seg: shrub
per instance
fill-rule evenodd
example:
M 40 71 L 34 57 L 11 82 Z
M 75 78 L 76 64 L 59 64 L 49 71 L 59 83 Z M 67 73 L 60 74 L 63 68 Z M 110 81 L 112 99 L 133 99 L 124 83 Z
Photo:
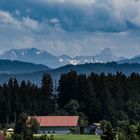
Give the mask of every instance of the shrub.
M 47 140 L 47 135 L 43 135 L 40 140 Z
M 33 140 L 47 140 L 47 135 L 45 135 L 38 137 L 34 137 Z
M 12 137 L 13 140 L 24 140 L 23 137 L 23 135 L 19 134 L 14 134 Z
M 40 140 L 40 137 L 34 137 L 33 140 Z
M 54 140 L 54 136 L 52 134 L 50 137 L 50 140 Z

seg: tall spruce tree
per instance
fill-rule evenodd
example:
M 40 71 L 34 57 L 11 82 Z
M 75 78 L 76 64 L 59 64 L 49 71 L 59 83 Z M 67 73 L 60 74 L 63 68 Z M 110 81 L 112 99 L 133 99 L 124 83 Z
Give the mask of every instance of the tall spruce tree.
M 41 91 L 41 95 L 42 107 L 43 115 L 48 115 L 48 113 L 51 113 L 54 107 L 52 106 L 54 106 L 53 101 L 53 84 L 51 76 L 48 74 L 44 74 L 42 78 Z
M 59 91 L 58 95 L 59 99 L 59 103 L 60 107 L 63 107 L 71 101 L 69 100 L 73 100 L 71 99 L 76 100 L 78 97 L 79 99 L 78 90 L 78 76 L 76 72 L 74 71 L 70 71 L 70 72 L 66 74 L 62 74 L 59 81 L 58 91 Z

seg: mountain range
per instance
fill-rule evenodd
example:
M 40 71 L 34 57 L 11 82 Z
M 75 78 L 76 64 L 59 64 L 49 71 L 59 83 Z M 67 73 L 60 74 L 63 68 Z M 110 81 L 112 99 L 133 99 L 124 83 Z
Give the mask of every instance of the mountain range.
M 122 60 L 123 58 L 118 57 L 113 54 L 109 48 L 106 48 L 98 54 L 94 56 L 81 56 L 71 57 L 66 55 L 56 56 L 51 54 L 46 51 L 37 49 L 35 48 L 30 48 L 26 49 L 12 49 L 8 51 L 6 51 L 2 54 L 0 55 L 0 59 L 16 60 L 20 61 L 29 62 L 37 64 L 42 64 L 52 68 L 57 68 L 66 65 L 70 64 L 75 65 L 89 63 L 98 63 L 96 62 L 104 63 L 109 62 Z
M 123 59 L 117 62 L 120 64 L 127 63 L 131 64 L 134 63 L 140 63 L 140 55 L 136 55 L 138 56 L 134 56 L 133 58 L 129 59 Z
M 135 56 L 134 58 L 128 59 L 121 58 L 114 55 L 113 54 L 110 49 L 106 48 L 101 53 L 96 55 L 97 56 L 77 56 L 72 58 L 72 57 L 66 55 L 56 56 L 53 55 L 43 50 L 41 50 L 34 48 L 30 48 L 32 49 L 19 49 L 21 50 L 14 49 L 7 51 L 0 55 L 0 84 L 1 84 L 8 81 L 11 77 L 15 78 L 19 81 L 25 80 L 26 81 L 30 80 L 32 82 L 36 84 L 40 85 L 41 79 L 43 73 L 48 73 L 52 75 L 53 81 L 58 81 L 62 73 L 67 73 L 72 70 L 76 71 L 79 74 L 89 74 L 92 72 L 99 74 L 103 72 L 106 74 L 110 73 L 114 74 L 117 72 L 121 72 L 127 75 L 129 75 L 134 72 L 140 74 L 140 56 Z M 112 61 L 117 61 L 115 62 L 110 62 Z

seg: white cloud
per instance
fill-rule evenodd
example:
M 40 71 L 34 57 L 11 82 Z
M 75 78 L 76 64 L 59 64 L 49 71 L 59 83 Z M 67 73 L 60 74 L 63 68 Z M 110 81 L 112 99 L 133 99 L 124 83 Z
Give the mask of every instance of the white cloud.
M 15 11 L 15 15 L 20 16 L 20 12 L 21 11 L 17 10 Z
M 113 10 L 115 11 L 113 11 L 114 15 L 118 18 L 118 20 L 125 22 L 126 21 L 130 21 L 135 24 L 138 25 L 140 25 L 137 21 L 139 21 L 140 19 L 140 7 L 139 9 L 140 5 L 140 1 L 138 0 L 128 0 L 124 2 L 125 1 L 119 0 L 112 0 L 112 1 L 111 5 Z
M 92 4 L 96 2 L 96 0 L 40 0 L 40 2 L 47 3 L 63 3 L 61 4 L 66 3 L 80 4 Z M 36 0 L 36 1 L 37 1 L 38 0 Z
M 0 22 L 4 24 L 12 24 L 16 23 L 12 15 L 8 12 L 0 11 Z
M 20 20 L 20 24 L 21 24 L 26 27 L 33 30 L 37 31 L 41 29 L 41 28 L 38 21 L 32 19 L 28 17 L 23 17 L 21 21 Z
M 60 22 L 59 21 L 57 18 L 54 18 L 50 20 L 50 22 L 55 24 L 56 22 L 56 24 Z
M 41 26 L 40 26 L 38 21 L 35 20 L 30 18 L 31 17 L 23 17 L 20 19 L 17 18 L 13 16 L 13 15 L 6 11 L 0 11 L 0 26 L 1 30 L 5 30 L 7 31 L 9 29 L 14 30 L 18 31 L 16 30 L 23 31 L 28 31 L 28 33 L 31 29 L 33 31 L 37 31 L 41 30 Z

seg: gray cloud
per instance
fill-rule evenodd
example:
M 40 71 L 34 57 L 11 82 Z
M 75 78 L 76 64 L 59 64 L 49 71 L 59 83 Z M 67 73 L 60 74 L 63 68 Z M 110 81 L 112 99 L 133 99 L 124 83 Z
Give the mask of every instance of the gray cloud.
M 139 10 L 140 5 L 140 1 L 138 0 L 128 0 L 126 1 L 118 0 L 70 0 L 72 1 L 66 0 L 44 0 L 38 1 L 36 0 L 36 3 L 42 5 L 42 8 L 46 8 L 48 9 L 47 13 L 50 14 L 50 11 L 52 16 L 55 16 L 60 19 L 60 20 L 64 28 L 66 25 L 66 29 L 73 30 L 71 31 L 78 29 L 76 30 L 101 31 L 106 31 L 110 32 L 134 29 L 140 27 L 140 8 Z
M 140 1 L 138 0 L 128 0 L 126 1 L 118 0 L 67 0 L 25 0 L 19 3 L 19 0 L 14 0 L 12 2 L 6 2 L 5 0 L 1 0 L 0 3 L 0 9 L 8 10 L 9 11 L 18 16 L 20 11 L 20 15 L 25 16 L 30 15 L 31 17 L 40 21 L 44 19 L 45 18 L 50 19 L 55 18 L 59 19 L 60 23 L 61 23 L 64 30 L 71 31 L 91 31 L 91 32 L 95 31 L 116 32 L 129 30 L 134 29 L 139 29 L 140 27 Z
M 140 27 L 140 1 L 132 0 L 127 0 L 127 3 L 121 0 L 70 0 L 72 1 L 64 0 L 40 0 L 42 1 L 25 0 L 22 5 L 16 0 L 15 1 L 14 7 L 10 6 L 10 2 L 6 5 L 3 0 L 0 3 L 0 9 L 5 9 L 0 11 L 0 50 L 3 51 L 12 48 L 25 48 L 34 47 L 47 50 L 47 51 L 56 55 L 67 54 L 72 56 L 79 55 L 94 55 L 100 51 L 107 47 L 111 49 L 115 54 L 119 56 L 132 57 L 132 56 L 140 53 L 140 41 L 139 37 L 140 33 L 139 29 Z

